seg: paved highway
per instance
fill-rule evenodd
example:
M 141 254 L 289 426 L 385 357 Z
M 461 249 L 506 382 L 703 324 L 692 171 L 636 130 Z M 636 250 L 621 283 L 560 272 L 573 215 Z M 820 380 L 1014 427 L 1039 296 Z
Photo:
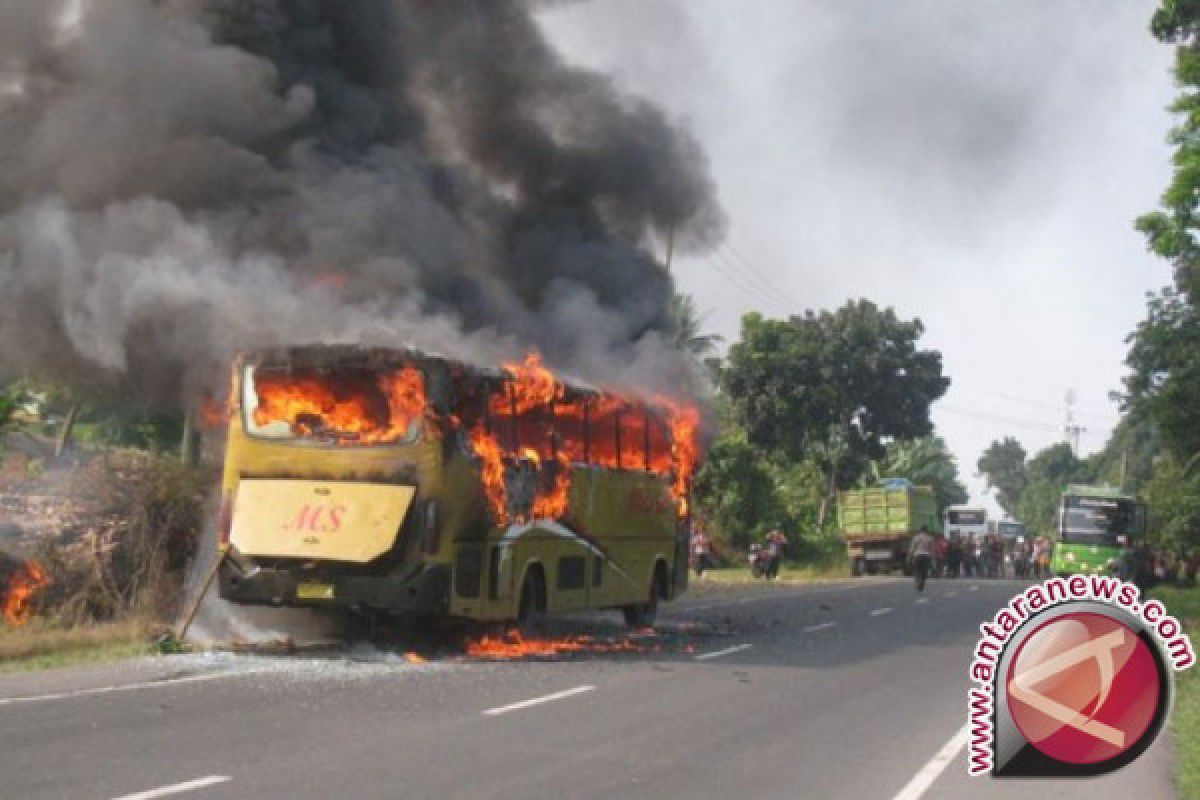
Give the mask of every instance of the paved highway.
M 323 658 L 274 658 L 222 655 L 166 657 L 115 665 L 0 676 L 0 796 L 7 798 L 522 798 L 826 798 L 1087 797 L 1172 797 L 1169 742 L 1164 737 L 1135 764 L 1112 776 L 1080 782 L 1006 782 L 967 778 L 960 732 L 965 722 L 966 666 L 980 624 L 1020 587 L 1013 582 L 933 581 L 923 597 L 906 580 L 879 579 L 819 586 L 751 586 L 694 595 L 663 613 L 664 643 L 660 653 L 603 654 L 552 662 L 486 663 L 447 659 L 410 665 L 399 655 L 367 648 Z M 615 616 L 572 621 L 571 626 L 616 633 Z

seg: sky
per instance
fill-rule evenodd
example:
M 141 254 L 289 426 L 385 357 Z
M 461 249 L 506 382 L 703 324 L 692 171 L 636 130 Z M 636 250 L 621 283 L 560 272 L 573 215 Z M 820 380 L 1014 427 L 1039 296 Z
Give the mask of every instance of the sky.
M 860 296 L 924 321 L 923 345 L 941 351 L 952 388 L 932 409 L 937 432 L 947 440 L 974 500 L 998 511 L 974 465 L 990 441 L 1012 434 L 1030 453 L 1062 439 L 1069 392 L 1084 454 L 1102 448 L 1119 414 L 1108 393 L 1120 388 L 1127 336 L 1145 312 L 1145 294 L 1170 282 L 1169 267 L 1149 254 L 1131 221 L 1154 207 L 1170 176 L 1171 47 L 1155 41 L 1146 28 L 1156 3 L 1145 0 L 829 0 L 604 0 L 550 5 L 540 16 L 544 28 L 568 61 L 607 72 L 622 91 L 651 98 L 694 134 L 707 151 L 730 226 L 725 241 L 714 253 L 677 256 L 672 266 L 680 289 L 693 294 L 707 330 L 736 341 L 742 313 L 756 309 L 772 317 L 836 306 Z

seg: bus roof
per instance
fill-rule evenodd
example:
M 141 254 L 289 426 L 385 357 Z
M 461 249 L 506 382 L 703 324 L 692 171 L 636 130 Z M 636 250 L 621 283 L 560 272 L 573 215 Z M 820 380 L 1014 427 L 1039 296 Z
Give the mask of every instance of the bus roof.
M 1117 499 L 1134 501 L 1138 499 L 1116 487 L 1106 486 L 1076 485 L 1068 485 L 1062 494 L 1066 495 L 1095 498 Z
M 511 376 L 505 369 L 462 361 L 435 353 L 424 352 L 410 347 L 386 347 L 337 343 L 333 344 L 308 344 L 263 348 L 243 351 L 238 354 L 238 362 L 244 364 L 259 364 L 272 367 L 311 369 L 315 368 L 352 367 L 379 369 L 402 363 L 428 364 L 437 363 L 481 378 L 506 379 Z M 581 380 L 555 372 L 555 379 L 561 383 L 569 396 L 594 396 L 605 395 L 619 397 L 625 402 L 661 412 L 664 404 L 656 399 L 633 391 L 605 390 Z

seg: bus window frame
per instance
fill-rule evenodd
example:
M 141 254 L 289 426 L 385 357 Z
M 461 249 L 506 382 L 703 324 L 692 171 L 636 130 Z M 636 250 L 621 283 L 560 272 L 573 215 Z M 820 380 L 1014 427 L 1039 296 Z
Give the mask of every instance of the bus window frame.
M 235 396 L 243 435 L 252 440 L 283 446 L 341 450 L 364 450 L 413 446 L 426 439 L 429 409 L 427 405 L 425 414 L 411 424 L 404 437 L 390 442 L 357 443 L 331 441 L 304 435 L 270 436 L 254 430 L 257 426 L 249 416 L 250 412 L 247 402 L 247 391 L 253 391 L 252 371 L 262 367 L 288 372 L 297 370 L 292 366 L 245 362 L 238 372 L 239 385 Z M 404 365 L 412 366 L 420 371 L 424 381 L 427 377 L 424 365 L 415 361 Z M 302 368 L 318 372 L 336 370 L 339 366 Z M 342 370 L 355 368 L 350 366 L 342 366 Z

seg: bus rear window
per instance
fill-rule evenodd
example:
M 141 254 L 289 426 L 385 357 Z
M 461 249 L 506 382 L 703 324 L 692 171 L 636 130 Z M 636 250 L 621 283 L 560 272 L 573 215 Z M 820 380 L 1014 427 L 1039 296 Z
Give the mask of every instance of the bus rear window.
M 412 440 L 417 434 L 426 405 L 424 378 L 420 370 L 412 366 L 399 366 L 393 369 L 338 368 L 298 369 L 248 365 L 243 372 L 242 402 L 246 431 L 253 436 L 274 439 L 310 439 L 344 445 L 370 445 Z
M 979 525 L 984 523 L 986 519 L 986 512 L 973 510 L 965 510 L 961 511 L 947 511 L 947 519 L 950 524 L 959 525 Z

